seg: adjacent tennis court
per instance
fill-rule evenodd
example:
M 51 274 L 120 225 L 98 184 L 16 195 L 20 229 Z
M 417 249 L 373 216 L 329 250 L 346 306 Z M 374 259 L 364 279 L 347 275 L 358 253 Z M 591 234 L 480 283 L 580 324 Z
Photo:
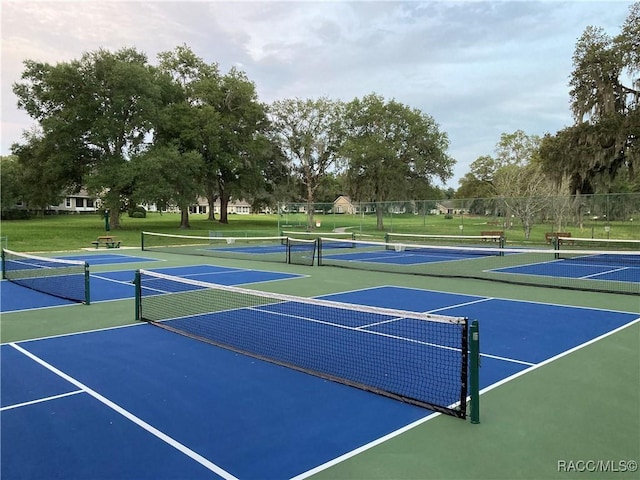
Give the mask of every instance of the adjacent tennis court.
M 630 296 L 511 286 L 502 283 L 462 284 L 460 279 L 435 279 L 385 272 L 323 268 L 285 264 L 269 269 L 255 268 L 255 261 L 218 260 L 204 263 L 193 257 L 153 252 L 135 263 L 121 262 L 125 268 L 117 271 L 97 255 L 70 259 L 99 267 L 90 271 L 91 306 L 60 299 L 11 282 L 2 281 L 2 305 L 3 317 L 1 424 L 3 441 L 1 478 L 310 478 L 353 478 L 359 475 L 382 478 L 438 478 L 440 473 L 466 470 L 468 451 L 453 468 L 447 454 L 431 454 L 427 444 L 447 444 L 450 431 L 463 446 L 479 435 L 490 445 L 511 444 L 524 433 L 514 426 L 523 420 L 496 408 L 494 400 L 515 385 L 540 385 L 535 379 L 568 358 L 636 331 L 640 322 L 640 305 Z M 489 412 L 477 426 L 438 412 L 468 417 L 469 321 L 480 324 L 480 412 Z M 552 377 L 541 398 L 590 375 L 589 370 Z M 424 444 L 422 456 L 433 465 L 403 461 L 404 453 Z M 102 329 L 104 316 L 123 316 L 127 325 Z M 12 297 L 23 298 L 24 308 L 5 311 Z M 79 319 L 67 333 L 58 328 L 70 318 Z M 619 435 L 628 427 L 617 427 L 616 433 L 597 430 L 603 438 Z M 501 424 L 503 439 L 484 436 Z M 539 423 L 534 416 L 527 426 L 532 435 Z M 547 458 L 548 468 L 537 477 L 546 476 L 556 465 Z M 538 399 L 535 408 L 558 408 Z M 621 449 L 634 452 L 633 440 Z M 38 304 L 40 295 L 50 299 L 50 303 Z M 527 477 L 510 471 L 509 478 Z M 394 250 L 384 254 L 405 254 Z
M 66 272 L 67 265 L 59 267 L 57 260 L 80 262 L 85 262 L 89 265 L 97 265 L 157 262 L 156 259 L 132 256 L 106 254 L 108 255 L 95 255 L 67 256 L 46 261 L 31 259 L 33 263 L 25 264 L 24 259 L 17 261 L 8 261 L 18 264 L 21 272 L 40 272 L 42 267 L 53 272 L 44 276 L 30 275 L 19 279 L 19 285 L 3 281 L 0 302 L 0 312 L 10 312 L 55 306 L 72 305 L 78 300 L 84 301 L 86 297 L 85 288 L 85 273 L 83 268 L 73 273 Z M 294 278 L 298 275 L 265 270 L 251 270 L 229 267 L 221 267 L 210 265 L 193 265 L 186 267 L 170 267 L 154 269 L 155 271 L 199 279 L 203 281 L 231 285 L 263 282 Z M 134 270 L 97 271 L 87 276 L 91 302 L 109 301 L 134 298 Z

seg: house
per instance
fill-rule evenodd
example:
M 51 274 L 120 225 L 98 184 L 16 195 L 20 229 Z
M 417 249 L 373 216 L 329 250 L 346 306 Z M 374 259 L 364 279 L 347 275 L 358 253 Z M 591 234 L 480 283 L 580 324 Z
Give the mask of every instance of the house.
M 50 205 L 47 210 L 59 213 L 95 213 L 98 209 L 100 205 L 100 201 L 97 197 L 90 195 L 85 189 L 81 189 L 78 193 L 68 195 L 57 205 Z
M 469 214 L 469 210 L 465 208 L 461 208 L 455 205 L 455 202 L 449 201 L 443 201 L 436 203 L 436 208 L 430 211 L 430 213 L 435 214 L 463 215 Z
M 353 204 L 348 196 L 340 195 L 333 203 L 333 207 L 332 209 L 333 213 L 342 214 L 355 214 L 357 211 L 356 206 Z

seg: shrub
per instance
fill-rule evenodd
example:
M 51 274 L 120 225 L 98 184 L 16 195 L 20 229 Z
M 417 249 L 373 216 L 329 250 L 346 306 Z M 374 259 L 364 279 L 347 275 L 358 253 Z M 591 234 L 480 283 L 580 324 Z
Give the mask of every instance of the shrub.
M 31 215 L 29 211 L 25 209 L 8 209 L 1 212 L 1 220 L 27 220 L 31 218 Z
M 146 210 L 143 206 L 138 205 L 132 209 L 130 209 L 128 213 L 129 217 L 134 218 L 146 218 L 147 211 Z

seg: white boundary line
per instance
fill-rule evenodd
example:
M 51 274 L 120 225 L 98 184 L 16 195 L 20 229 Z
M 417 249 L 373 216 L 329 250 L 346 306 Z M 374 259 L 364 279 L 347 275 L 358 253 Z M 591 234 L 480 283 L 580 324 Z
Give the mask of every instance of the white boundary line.
M 226 480 L 238 480 L 236 477 L 171 437 L 162 432 L 112 401 L 93 390 L 79 381 L 56 368 L 42 359 L 14 343 L 10 343 L 11 346 L 42 366 L 71 383 L 105 405 L 166 443 Z

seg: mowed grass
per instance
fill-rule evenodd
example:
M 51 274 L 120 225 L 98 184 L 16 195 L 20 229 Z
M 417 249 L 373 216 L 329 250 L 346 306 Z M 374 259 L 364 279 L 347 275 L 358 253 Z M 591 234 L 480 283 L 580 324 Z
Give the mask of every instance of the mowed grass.
M 0 225 L 0 236 L 7 237 L 8 248 L 19 252 L 43 252 L 76 250 L 89 247 L 97 237 L 108 233 L 117 237 L 125 247 L 140 247 L 141 231 L 203 236 L 209 236 L 211 231 L 224 236 L 275 236 L 284 231 L 306 231 L 307 219 L 306 214 L 291 214 L 284 216 L 259 214 L 253 215 L 229 215 L 229 224 L 223 224 L 216 220 L 209 220 L 204 214 L 191 214 L 189 229 L 180 229 L 180 215 L 168 213 L 149 213 L 146 218 L 132 218 L 122 214 L 120 228 L 106 232 L 104 218 L 98 214 L 54 215 L 37 217 L 27 220 L 17 220 L 3 221 Z M 480 235 L 484 231 L 501 230 L 494 218 L 466 215 L 447 218 L 443 215 L 388 214 L 384 218 L 384 230 L 376 230 L 376 215 L 348 214 L 315 214 L 313 223 L 315 232 L 329 232 L 341 229 L 354 232 L 364 239 L 383 240 L 385 232 L 400 232 L 404 233 Z M 640 222 L 627 221 L 610 223 L 596 222 L 585 223 L 581 229 L 577 226 L 566 228 L 574 237 L 640 239 Z M 523 229 L 516 218 L 513 227 L 504 231 L 509 245 L 544 245 L 546 232 L 553 230 L 549 224 L 535 225 L 529 239 L 525 239 Z M 610 226 L 610 232 L 606 231 L 605 226 Z

